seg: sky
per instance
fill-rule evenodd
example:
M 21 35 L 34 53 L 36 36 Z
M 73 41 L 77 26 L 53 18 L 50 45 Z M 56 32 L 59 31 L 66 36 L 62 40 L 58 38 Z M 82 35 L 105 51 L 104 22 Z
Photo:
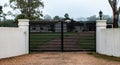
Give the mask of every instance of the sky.
M 112 10 L 108 2 L 108 0 L 41 0 L 43 1 L 45 6 L 44 5 L 43 11 L 43 15 L 49 15 L 53 17 L 57 15 L 61 17 L 64 17 L 64 14 L 67 13 L 68 13 L 71 18 L 87 17 L 94 15 L 98 16 L 100 10 L 104 13 L 102 14 L 108 15 L 112 15 Z M 0 5 L 3 5 L 4 3 L 8 3 L 9 0 L 2 0 L 4 1 L 0 2 Z M 5 9 L 7 8 L 3 9 L 6 13 L 9 9 L 10 11 L 10 8 Z
M 103 13 L 108 15 L 112 15 L 112 11 L 110 6 L 108 2 L 108 0 L 44 0 L 45 7 L 44 8 L 44 12 L 43 10 L 44 14 L 48 14 L 52 16 L 59 15 L 60 16 L 64 16 L 65 13 L 68 13 L 70 17 L 74 18 L 81 17 L 88 17 L 94 15 L 98 16 L 98 14 L 100 10 L 104 12 Z

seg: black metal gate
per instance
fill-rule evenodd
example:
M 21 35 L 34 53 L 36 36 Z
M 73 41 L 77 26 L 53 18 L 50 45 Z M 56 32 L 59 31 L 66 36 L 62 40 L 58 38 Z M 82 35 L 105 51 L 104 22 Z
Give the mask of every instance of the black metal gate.
M 84 30 L 83 32 L 83 30 L 78 32 L 79 31 L 74 30 L 76 29 L 69 26 L 75 26 L 75 22 L 74 25 L 69 24 L 71 23 L 66 23 L 63 21 L 30 21 L 30 47 L 29 45 L 30 52 L 48 51 L 63 51 L 61 52 L 66 51 L 94 51 L 95 49 L 95 31 Z M 76 24 L 78 24 L 77 22 Z

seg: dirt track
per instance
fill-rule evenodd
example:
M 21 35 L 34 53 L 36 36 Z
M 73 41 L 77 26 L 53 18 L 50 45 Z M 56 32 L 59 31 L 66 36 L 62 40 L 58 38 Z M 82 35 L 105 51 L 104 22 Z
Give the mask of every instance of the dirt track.
M 120 62 L 114 61 L 110 61 L 102 59 L 95 58 L 94 56 L 90 55 L 87 54 L 82 52 L 83 53 L 79 52 L 63 52 L 65 53 L 59 52 L 44 52 L 37 54 L 33 54 L 25 55 L 17 57 L 6 59 L 1 59 L 0 61 L 0 65 L 120 65 Z

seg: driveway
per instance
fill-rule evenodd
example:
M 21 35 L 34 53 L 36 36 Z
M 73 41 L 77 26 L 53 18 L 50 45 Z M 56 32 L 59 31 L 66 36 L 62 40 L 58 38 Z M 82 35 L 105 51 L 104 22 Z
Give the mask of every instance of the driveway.
M 0 65 L 120 65 L 120 62 L 115 61 L 111 61 L 103 59 L 96 58 L 93 56 L 83 52 L 62 52 L 64 53 L 60 52 L 40 52 L 42 53 L 37 53 L 26 55 L 16 57 L 5 59 L 1 59 L 0 61 Z

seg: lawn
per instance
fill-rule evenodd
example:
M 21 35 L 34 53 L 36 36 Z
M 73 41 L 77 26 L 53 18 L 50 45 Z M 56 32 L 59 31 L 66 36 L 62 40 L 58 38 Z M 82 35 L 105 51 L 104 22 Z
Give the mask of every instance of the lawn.
M 96 41 L 95 36 L 96 35 L 92 34 L 84 37 L 80 37 L 78 41 L 78 43 L 80 46 L 80 48 L 84 49 L 95 50 L 96 48 L 96 44 L 94 43 L 96 43 L 95 39 Z
M 48 42 L 55 39 L 60 39 L 61 37 L 61 33 L 55 32 L 43 32 L 45 33 L 41 32 L 39 33 L 30 33 L 30 46 L 34 47 L 32 46 L 34 46 L 46 44 Z M 75 32 L 65 32 L 64 35 L 64 37 L 68 37 L 68 36 L 76 34 Z
M 55 32 L 45 32 L 43 33 L 31 33 L 30 36 L 30 47 L 34 47 L 42 45 L 47 44 L 47 42 L 48 42 L 55 39 L 59 39 L 59 41 L 61 37 L 61 33 Z M 95 37 L 93 33 L 92 35 L 88 35 L 84 37 L 84 36 L 79 38 L 77 43 L 78 43 L 81 49 L 86 49 L 95 50 L 95 46 L 96 48 L 95 43 Z M 64 35 L 64 37 L 72 36 L 73 34 L 73 36 L 76 35 L 76 32 L 65 32 Z
M 60 38 L 60 33 L 30 33 L 30 46 L 34 47 L 33 46 L 41 45 L 45 44 L 51 40 L 55 39 Z

